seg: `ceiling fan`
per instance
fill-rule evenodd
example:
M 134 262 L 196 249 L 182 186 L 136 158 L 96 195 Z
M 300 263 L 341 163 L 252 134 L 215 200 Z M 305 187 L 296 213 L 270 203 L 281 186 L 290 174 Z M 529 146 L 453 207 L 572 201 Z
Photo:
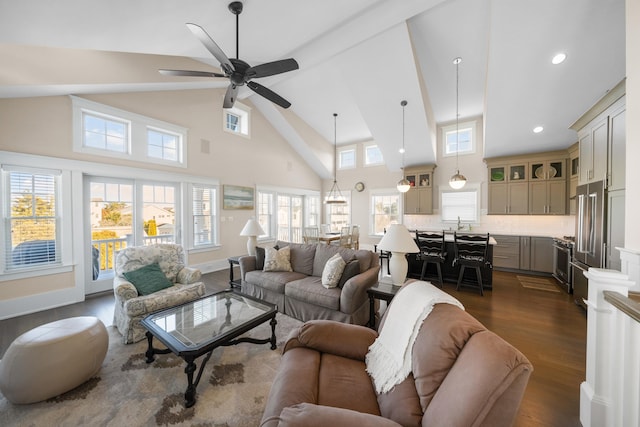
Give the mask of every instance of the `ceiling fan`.
M 159 70 L 160 74 L 171 76 L 208 77 L 224 77 L 229 78 L 230 82 L 224 98 L 223 108 L 232 108 L 235 102 L 239 87 L 246 84 L 253 91 L 285 109 L 292 104 L 276 93 L 262 85 L 251 80 L 253 79 L 275 75 L 298 69 L 298 63 L 292 58 L 265 63 L 253 67 L 239 58 L 238 34 L 239 22 L 239 16 L 243 9 L 243 3 L 235 0 L 228 5 L 229 10 L 236 16 L 236 58 L 228 58 L 222 50 L 213 40 L 201 26 L 191 23 L 186 24 L 188 28 L 219 62 L 224 74 L 200 71 L 180 70 L 169 70 L 163 69 Z

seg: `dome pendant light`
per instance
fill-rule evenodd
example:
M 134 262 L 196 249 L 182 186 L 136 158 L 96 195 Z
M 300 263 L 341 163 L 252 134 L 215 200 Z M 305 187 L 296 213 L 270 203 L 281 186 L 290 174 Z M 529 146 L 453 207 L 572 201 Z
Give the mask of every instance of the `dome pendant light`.
M 401 180 L 397 184 L 397 190 L 402 193 L 406 193 L 410 188 L 410 182 L 405 178 L 404 173 L 404 160 L 405 146 L 404 142 L 405 138 L 405 110 L 404 108 L 407 104 L 407 100 L 401 101 L 402 111 L 402 147 L 400 151 L 402 155 L 402 166 L 401 168 L 403 176 Z
M 450 178 L 449 183 L 450 187 L 454 189 L 460 189 L 464 187 L 466 183 L 467 179 L 464 175 L 460 174 L 458 165 L 459 149 L 459 65 L 462 61 L 462 57 L 457 57 L 452 61 L 456 66 L 456 173 Z
M 337 138 L 336 125 L 337 113 L 333 113 L 334 119 L 334 179 L 333 184 L 331 188 L 324 201 L 325 204 L 346 204 L 346 198 L 342 194 L 337 184 Z

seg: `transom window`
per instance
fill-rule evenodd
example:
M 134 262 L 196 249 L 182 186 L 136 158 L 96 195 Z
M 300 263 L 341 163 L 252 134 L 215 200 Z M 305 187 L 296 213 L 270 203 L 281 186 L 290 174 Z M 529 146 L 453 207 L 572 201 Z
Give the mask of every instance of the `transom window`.
M 251 108 L 237 101 L 236 101 L 233 107 L 228 109 L 223 109 L 223 127 L 225 131 L 249 138 L 250 136 L 250 116 Z
M 147 131 L 148 147 L 148 156 L 151 157 L 174 162 L 178 160 L 181 137 L 179 135 L 156 129 L 149 128 Z
M 351 147 L 338 150 L 338 169 L 351 169 L 356 167 L 356 151 L 355 147 Z
M 458 130 L 456 133 L 456 126 L 454 125 L 443 127 L 443 136 L 444 146 L 443 148 L 444 156 L 452 156 L 457 154 L 470 154 L 475 152 L 475 133 L 476 123 L 475 121 L 458 123 Z
M 126 121 L 90 113 L 88 112 L 83 112 L 83 146 L 92 148 L 120 153 L 129 153 L 129 133 L 130 123 Z
M 365 166 L 380 165 L 384 163 L 382 153 L 377 145 L 369 145 L 364 147 L 365 157 Z

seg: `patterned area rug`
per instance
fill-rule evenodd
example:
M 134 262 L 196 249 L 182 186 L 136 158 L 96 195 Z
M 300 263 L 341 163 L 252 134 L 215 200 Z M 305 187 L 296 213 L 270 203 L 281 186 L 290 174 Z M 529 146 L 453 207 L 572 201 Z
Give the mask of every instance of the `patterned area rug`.
M 145 363 L 146 340 L 134 344 L 124 345 L 115 327 L 108 327 L 110 342 L 108 352 L 98 375 L 77 388 L 52 399 L 29 405 L 12 405 L 0 393 L 0 426 L 183 426 L 218 427 L 257 426 L 261 418 L 271 384 L 279 364 L 282 346 L 290 331 L 302 323 L 279 313 L 277 317 L 276 333 L 278 349 L 270 350 L 270 344 L 259 345 L 247 343 L 215 349 L 206 366 L 197 389 L 197 403 L 191 408 L 184 407 L 184 394 L 187 382 L 184 370 L 186 362 L 172 354 L 156 355 L 156 360 L 150 364 Z M 246 335 L 258 338 L 267 338 L 271 335 L 268 322 L 252 330 Z M 196 360 L 198 367 L 204 356 Z M 154 345 L 160 346 L 158 341 L 154 339 Z
M 560 290 L 553 279 L 544 278 L 542 277 L 522 276 L 518 275 L 517 277 L 521 285 L 525 288 L 558 293 L 560 292 Z

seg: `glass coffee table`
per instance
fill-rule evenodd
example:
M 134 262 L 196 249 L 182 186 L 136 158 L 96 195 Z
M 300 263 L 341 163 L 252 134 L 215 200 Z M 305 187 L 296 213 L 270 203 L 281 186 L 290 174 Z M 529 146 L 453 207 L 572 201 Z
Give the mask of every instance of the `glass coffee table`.
M 147 330 L 148 349 L 145 354 L 147 363 L 153 363 L 155 354 L 166 354 L 172 352 L 186 361 L 187 387 L 185 394 L 185 407 L 191 407 L 196 403 L 195 392 L 206 364 L 216 348 L 246 342 L 258 344 L 271 343 L 271 350 L 276 349 L 276 338 L 275 333 L 277 306 L 241 293 L 226 290 L 174 307 L 153 313 L 143 319 L 141 323 Z M 261 339 L 239 336 L 270 320 L 271 330 L 271 338 Z M 152 347 L 154 337 L 163 343 L 167 348 L 159 349 Z M 195 360 L 206 353 L 194 381 L 194 374 L 197 368 Z

